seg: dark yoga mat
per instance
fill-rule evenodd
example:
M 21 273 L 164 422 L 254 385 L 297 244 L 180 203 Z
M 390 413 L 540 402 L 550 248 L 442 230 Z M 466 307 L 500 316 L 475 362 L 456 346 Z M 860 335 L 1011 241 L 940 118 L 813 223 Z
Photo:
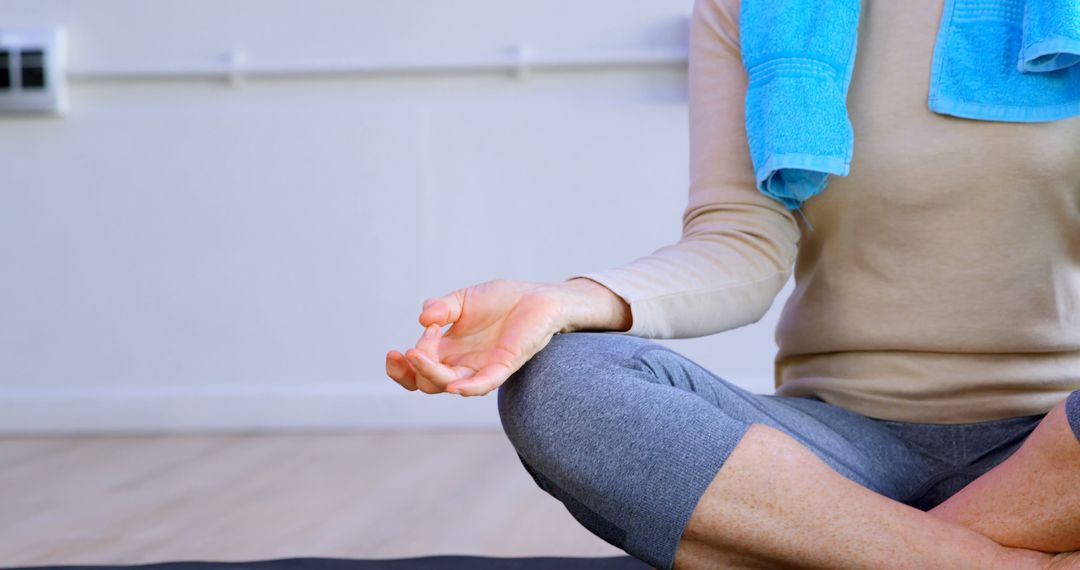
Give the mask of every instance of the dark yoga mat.
M 455 555 L 446 555 L 399 559 L 342 559 L 320 558 L 294 558 L 244 562 L 220 562 L 198 561 L 167 562 L 137 565 L 59 565 L 10 568 L 11 570 L 95 570 L 114 568 L 138 570 L 388 570 L 499 570 L 503 569 L 524 570 L 633 570 L 651 569 L 649 565 L 630 556 L 591 558 L 543 557 L 519 558 L 503 558 Z

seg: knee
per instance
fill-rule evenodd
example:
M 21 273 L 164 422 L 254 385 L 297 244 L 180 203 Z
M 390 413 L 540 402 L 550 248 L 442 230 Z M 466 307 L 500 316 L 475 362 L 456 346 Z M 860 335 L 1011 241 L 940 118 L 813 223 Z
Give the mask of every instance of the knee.
M 496 394 L 499 417 L 505 432 L 518 451 L 526 444 L 525 438 L 546 420 L 543 416 L 553 414 L 553 404 L 559 401 L 559 395 L 570 378 L 580 347 L 576 346 L 581 336 L 577 333 L 564 333 L 552 337 L 547 345 L 510 376 L 498 389 Z
M 1065 402 L 1065 415 L 1074 435 L 1080 440 L 1080 390 L 1075 390 L 1067 398 Z
M 510 376 L 498 389 L 496 394 L 498 411 L 504 431 L 519 453 L 530 457 L 540 449 L 555 445 L 560 437 L 558 430 L 572 423 L 570 406 L 589 396 L 583 386 L 583 377 L 596 375 L 601 367 L 614 364 L 647 340 L 641 338 L 595 332 L 574 332 L 554 335 L 547 345 Z

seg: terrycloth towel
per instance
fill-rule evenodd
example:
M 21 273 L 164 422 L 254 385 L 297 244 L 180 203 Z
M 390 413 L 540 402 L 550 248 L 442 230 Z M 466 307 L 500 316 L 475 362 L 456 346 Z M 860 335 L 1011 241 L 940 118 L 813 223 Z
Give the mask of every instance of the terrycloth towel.
M 825 188 L 830 174 L 848 175 L 853 151 L 853 132 L 845 103 L 855 59 L 860 0 L 743 0 L 740 11 L 740 33 L 743 62 L 750 78 L 746 99 L 746 128 L 758 189 L 793 210 Z M 928 103 L 932 112 L 979 120 L 1032 122 L 1056 120 L 1080 114 L 1080 0 L 946 0 L 933 56 Z
M 947 0 L 935 47 L 932 65 L 929 105 L 934 112 L 971 119 L 1025 122 L 1051 121 L 1080 114 L 1080 56 L 1080 0 Z

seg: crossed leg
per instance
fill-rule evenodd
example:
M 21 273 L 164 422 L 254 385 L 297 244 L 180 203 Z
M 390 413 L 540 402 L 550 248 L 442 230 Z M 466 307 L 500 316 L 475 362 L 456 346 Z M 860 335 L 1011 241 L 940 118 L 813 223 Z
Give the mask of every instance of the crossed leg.
M 498 405 L 503 427 L 526 467 L 542 488 L 564 503 L 579 522 L 608 542 L 662 568 L 774 567 L 817 568 L 1080 568 L 1077 559 L 1017 546 L 1041 546 L 1017 538 L 1024 520 L 973 528 L 963 521 L 981 521 L 1003 495 L 1053 464 L 1062 473 L 1077 471 L 1057 461 L 1075 440 L 1062 439 L 1061 409 L 1049 414 L 1015 458 L 994 468 L 1002 472 L 964 490 L 955 501 L 935 512 L 925 512 L 893 498 L 911 496 L 911 478 L 899 463 L 917 461 L 866 418 L 820 402 L 751 395 L 673 351 L 641 339 L 581 332 L 558 335 L 498 390 Z M 1057 512 L 1060 516 L 1032 531 L 1060 526 L 1077 504 L 1044 497 L 1045 509 L 1030 504 L 1040 488 L 1032 485 L 1013 504 L 1029 506 L 1034 513 Z M 947 513 L 952 508 L 963 517 L 949 520 Z
M 1015 454 L 928 513 L 873 492 L 843 477 L 791 437 L 766 425 L 754 424 L 729 457 L 696 506 L 676 551 L 674 568 L 744 567 L 871 568 L 1080 568 L 1080 544 L 1080 443 L 1068 424 L 1064 403 L 1054 408 Z
M 1065 401 L 1053 408 L 1014 454 L 929 512 L 942 520 L 957 523 L 974 530 L 1003 545 L 1050 552 L 1080 551 L 1080 443 L 1067 418 Z M 1074 393 L 1069 403 L 1080 406 L 1080 394 Z
M 1053 555 L 1005 547 L 975 531 L 880 495 L 840 475 L 794 439 L 768 426 L 756 424 L 751 427 L 711 483 L 692 514 L 676 552 L 674 568 L 963 568 L 1042 569 L 1055 567 Z

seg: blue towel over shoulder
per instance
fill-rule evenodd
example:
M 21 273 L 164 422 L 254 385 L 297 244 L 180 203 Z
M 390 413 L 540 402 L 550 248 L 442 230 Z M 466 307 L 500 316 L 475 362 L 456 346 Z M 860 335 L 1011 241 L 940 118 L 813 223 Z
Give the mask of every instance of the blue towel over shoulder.
M 848 175 L 855 139 L 845 103 L 855 59 L 861 0 L 743 0 L 740 9 L 740 43 L 749 81 L 746 99 L 746 128 L 758 189 L 793 210 L 826 187 L 829 174 Z M 946 0 L 933 55 L 928 104 L 932 112 L 977 120 L 1031 122 L 1056 120 L 1080 114 L 1080 0 Z

